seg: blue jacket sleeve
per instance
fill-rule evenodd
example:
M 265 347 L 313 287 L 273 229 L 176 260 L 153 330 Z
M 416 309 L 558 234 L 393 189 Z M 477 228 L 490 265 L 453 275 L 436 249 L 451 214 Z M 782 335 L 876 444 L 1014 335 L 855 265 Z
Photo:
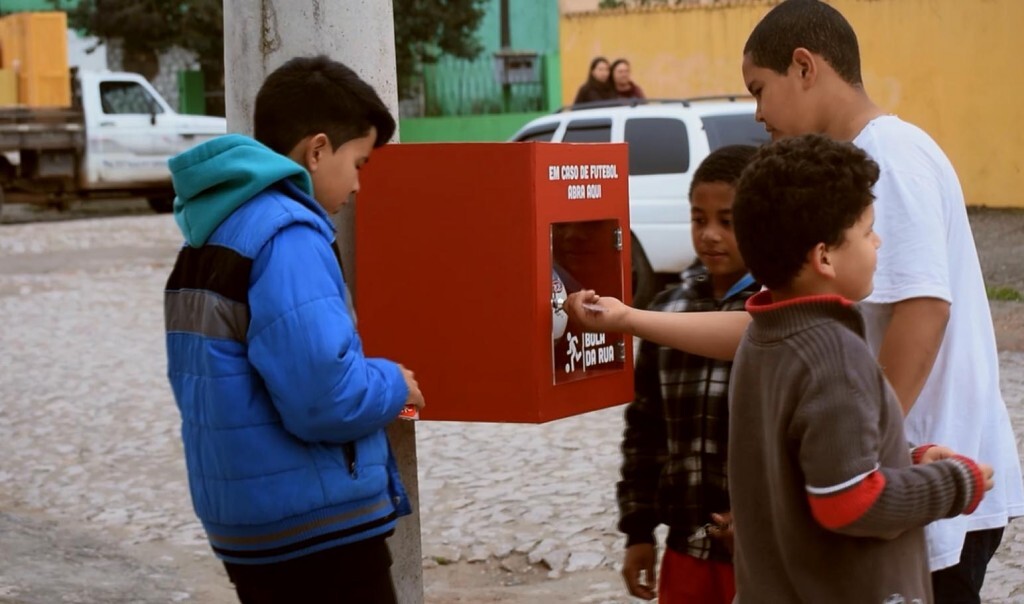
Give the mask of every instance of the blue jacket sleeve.
M 263 380 L 286 430 L 302 440 L 313 442 L 349 442 L 381 429 L 396 418 L 408 396 L 408 390 L 398 364 L 384 359 L 367 359 L 344 299 L 345 292 L 339 265 L 329 243 L 315 229 L 302 225 L 293 225 L 279 232 L 267 243 L 254 260 L 249 289 L 250 322 L 249 331 L 249 360 Z

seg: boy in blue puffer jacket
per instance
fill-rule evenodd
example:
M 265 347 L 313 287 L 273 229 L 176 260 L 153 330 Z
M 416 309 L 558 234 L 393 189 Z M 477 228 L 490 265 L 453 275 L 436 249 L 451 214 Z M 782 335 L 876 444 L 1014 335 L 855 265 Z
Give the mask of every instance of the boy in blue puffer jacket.
M 407 403 L 421 409 L 425 403 L 412 373 L 393 361 L 365 357 L 347 300 L 330 214 L 337 212 L 359 188 L 358 172 L 373 150 L 391 139 L 396 123 L 374 90 L 347 67 L 324 56 L 291 60 L 268 76 L 256 97 L 253 138 L 227 134 L 170 159 L 175 190 L 174 215 L 187 243 L 180 252 L 164 293 L 169 378 L 182 419 L 182 436 L 193 505 L 242 602 L 395 602 L 386 537 L 393 532 L 397 517 L 412 512 L 384 431 Z

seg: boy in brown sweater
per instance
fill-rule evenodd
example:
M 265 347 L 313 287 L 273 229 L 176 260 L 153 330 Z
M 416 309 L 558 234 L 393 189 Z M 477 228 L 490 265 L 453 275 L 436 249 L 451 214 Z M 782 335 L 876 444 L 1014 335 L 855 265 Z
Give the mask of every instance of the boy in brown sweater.
M 863 321 L 852 303 L 870 295 L 880 239 L 873 229 L 872 187 L 879 177 L 878 165 L 853 145 L 813 135 L 781 140 L 759 151 L 739 182 L 733 215 L 739 249 L 754 277 L 767 288 L 746 302 L 752 321 L 736 355 L 730 390 L 729 484 L 735 528 L 738 601 L 744 604 L 755 602 L 932 602 L 923 526 L 931 521 L 973 511 L 991 485 L 992 469 L 940 447 L 924 445 L 911 451 L 903 432 L 901 407 L 864 340 Z

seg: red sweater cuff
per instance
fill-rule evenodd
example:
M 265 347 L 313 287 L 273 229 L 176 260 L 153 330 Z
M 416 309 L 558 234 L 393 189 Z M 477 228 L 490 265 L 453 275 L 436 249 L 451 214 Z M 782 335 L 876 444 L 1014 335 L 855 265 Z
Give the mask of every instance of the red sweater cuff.
M 953 459 L 963 464 L 969 471 L 973 480 L 971 499 L 963 511 L 962 515 L 968 515 L 974 512 L 980 503 L 984 496 L 985 488 L 985 480 L 980 469 L 975 461 L 961 455 L 954 455 Z
M 926 451 L 936 446 L 935 444 L 926 444 L 915 447 L 911 451 L 912 463 L 915 465 L 921 463 L 921 460 Z

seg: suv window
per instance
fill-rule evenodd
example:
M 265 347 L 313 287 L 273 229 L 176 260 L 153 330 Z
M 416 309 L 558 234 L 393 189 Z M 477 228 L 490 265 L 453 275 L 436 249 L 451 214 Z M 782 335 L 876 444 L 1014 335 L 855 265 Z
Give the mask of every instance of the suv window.
M 736 144 L 743 144 L 759 146 L 770 141 L 770 137 L 762 124 L 758 123 L 752 114 L 738 114 L 734 115 L 707 116 L 703 118 L 704 127 L 708 137 L 709 147 L 711 151 L 727 145 Z
M 611 119 L 586 119 L 584 120 L 575 120 L 569 123 L 562 139 L 562 142 L 573 143 L 604 143 L 611 142 Z
M 551 142 L 557 129 L 558 123 L 554 124 L 548 124 L 536 126 L 525 131 L 516 139 L 516 142 Z
M 644 175 L 686 173 L 690 164 L 688 136 L 686 126 L 681 120 L 670 118 L 636 118 L 626 121 L 624 139 L 629 145 L 629 175 Z

